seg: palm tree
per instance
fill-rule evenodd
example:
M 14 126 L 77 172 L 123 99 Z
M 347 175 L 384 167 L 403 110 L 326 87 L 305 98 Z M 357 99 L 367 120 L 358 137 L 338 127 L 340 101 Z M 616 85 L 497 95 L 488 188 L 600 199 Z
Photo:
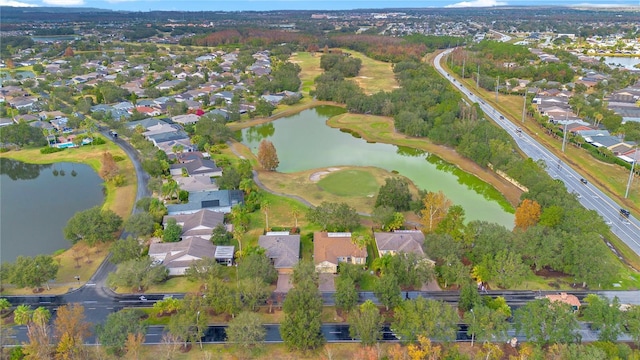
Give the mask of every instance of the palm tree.
M 298 226 L 298 218 L 302 213 L 301 209 L 300 209 L 296 207 L 291 210 L 291 215 L 294 219 L 295 223 L 295 227 L 297 230 Z
M 162 189 L 163 196 L 165 196 L 165 198 L 172 199 L 175 194 L 176 199 L 177 198 L 180 190 L 179 184 L 174 180 L 170 179 L 167 183 L 163 184 Z
M 266 226 L 265 227 L 267 231 L 269 231 L 269 227 L 268 214 L 270 207 L 270 203 L 266 200 L 265 200 L 261 203 L 261 207 L 265 215 Z

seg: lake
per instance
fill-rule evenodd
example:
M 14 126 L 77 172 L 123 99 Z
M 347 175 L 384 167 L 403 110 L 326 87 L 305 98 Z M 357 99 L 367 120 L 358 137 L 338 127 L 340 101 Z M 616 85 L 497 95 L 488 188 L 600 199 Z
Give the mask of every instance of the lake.
M 380 143 L 370 143 L 365 140 L 326 125 L 326 119 L 345 111 L 340 108 L 329 106 L 322 106 L 306 110 L 296 115 L 279 119 L 269 123 L 256 126 L 242 130 L 242 143 L 247 146 L 256 154 L 261 139 L 269 139 L 276 148 L 280 163 L 277 170 L 286 173 L 336 166 L 374 166 L 390 171 L 395 171 L 411 180 L 419 188 L 431 191 L 442 191 L 455 204 L 463 206 L 467 220 L 483 220 L 500 224 L 508 228 L 513 228 L 514 215 L 506 211 L 495 199 L 497 191 L 488 184 L 433 155 L 415 149 Z
M 50 254 L 60 249 L 67 249 L 72 244 L 63 237 L 63 229 L 69 219 L 77 212 L 102 204 L 104 200 L 103 181 L 93 169 L 87 165 L 70 163 L 60 163 L 43 165 L 29 164 L 0 157 L 0 262 L 13 262 L 18 255 L 33 256 L 39 254 Z

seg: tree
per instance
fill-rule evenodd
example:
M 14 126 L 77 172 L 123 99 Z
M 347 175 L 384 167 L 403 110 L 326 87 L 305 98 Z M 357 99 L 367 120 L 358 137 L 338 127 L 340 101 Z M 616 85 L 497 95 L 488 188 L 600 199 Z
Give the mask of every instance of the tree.
M 469 311 L 473 309 L 480 304 L 482 300 L 479 294 L 475 283 L 468 277 L 466 282 L 464 282 L 460 290 L 460 295 L 458 303 L 458 308 L 463 311 Z
M 545 298 L 528 302 L 525 306 L 521 307 L 515 311 L 515 329 L 518 334 L 524 334 L 528 340 L 534 342 L 540 346 L 552 343 L 568 343 L 576 341 L 576 336 L 575 331 L 578 327 L 578 323 L 575 315 L 570 305 L 560 302 L 551 302 Z
M 314 264 L 312 261 L 304 260 L 300 260 L 294 267 L 293 273 L 291 281 L 294 286 L 302 283 L 306 281 L 310 281 L 317 286 L 318 285 L 319 277 Z
M 199 280 L 206 281 L 210 279 L 219 277 L 222 275 L 223 269 L 222 265 L 217 262 L 214 258 L 205 257 L 201 259 L 192 262 L 190 267 L 185 270 L 185 275 L 189 281 L 197 281 Z
M 357 305 L 358 301 L 358 293 L 355 286 L 353 279 L 340 275 L 336 280 L 335 284 L 336 290 L 334 296 L 336 307 L 345 311 L 349 312 L 353 307 Z
M 145 335 L 141 333 L 129 333 L 125 342 L 125 346 L 127 358 L 137 360 L 139 359 L 139 352 L 143 344 L 145 339 Z
M 245 349 L 260 345 L 264 340 L 266 335 L 266 331 L 258 314 L 252 312 L 244 311 L 230 321 L 226 330 L 227 337 L 227 341 L 235 344 Z
M 184 342 L 183 346 L 186 347 L 187 342 L 193 342 L 200 341 L 201 348 L 202 346 L 201 340 L 207 325 L 207 317 L 205 316 L 204 301 L 202 297 L 196 294 L 187 294 L 183 300 L 182 305 L 176 315 L 172 316 L 167 327 L 168 331 L 180 339 Z
M 114 239 L 115 232 L 119 229 L 122 224 L 122 218 L 110 210 L 102 210 L 100 206 L 96 206 L 87 210 L 81 211 L 77 213 L 69 220 L 64 229 L 64 236 L 74 244 L 83 239 L 89 246 L 93 246 L 97 242 L 105 242 Z
M 385 255 L 391 257 L 382 270 L 384 274 L 393 274 L 397 280 L 400 287 L 403 288 L 420 288 L 422 284 L 426 283 L 432 279 L 434 274 L 433 267 L 430 261 L 423 256 L 412 252 L 407 253 L 401 252 L 395 255 Z
M 530 268 L 525 264 L 524 264 L 520 255 L 512 251 L 505 250 L 501 250 L 493 257 L 486 255 L 481 264 L 486 267 L 489 273 L 490 278 L 485 280 L 494 280 L 498 286 L 504 288 L 511 288 L 522 283 L 522 282 L 530 272 Z
M 74 52 L 71 46 L 67 46 L 67 47 L 64 52 L 64 57 L 72 57 L 74 56 Z
M 321 331 L 322 322 L 321 318 L 323 302 L 317 287 L 317 283 L 308 277 L 304 277 L 298 274 L 299 281 L 295 283 L 294 287 L 288 293 L 284 301 L 283 308 L 285 316 L 280 328 L 280 333 L 285 344 L 289 349 L 308 350 L 318 348 L 324 341 Z M 294 279 L 296 278 L 295 269 L 294 271 Z
M 136 287 L 138 292 L 149 286 L 165 281 L 168 275 L 168 269 L 163 266 L 152 266 L 152 260 L 148 257 L 147 258 L 127 260 L 119 265 L 116 271 L 109 274 L 107 281 L 110 286 Z
M 449 285 L 459 285 L 463 284 L 465 280 L 469 278 L 469 274 L 470 272 L 469 267 L 465 266 L 459 258 L 453 255 L 449 255 L 444 259 L 442 264 L 438 267 L 440 276 L 444 283 L 445 288 Z
M 65 305 L 58 308 L 54 325 L 54 332 L 59 340 L 56 352 L 57 357 L 64 359 L 83 359 L 87 357 L 84 347 L 84 342 L 86 338 L 90 333 L 90 324 L 85 321 L 84 306 L 77 304 Z
M 182 234 L 182 226 L 178 225 L 175 218 L 169 218 L 163 232 L 163 242 L 178 242 Z
M 178 198 L 180 189 L 179 185 L 175 180 L 171 179 L 162 185 L 162 193 L 167 199 Z
M 47 282 L 56 278 L 59 267 L 58 263 L 49 255 L 37 255 L 34 257 L 18 256 L 15 262 L 9 266 L 8 282 L 19 287 L 31 287 L 36 289 L 40 288 L 42 284 L 47 284 L 47 289 L 49 287 Z
M 425 227 L 425 232 L 431 232 L 435 230 L 439 222 L 444 219 L 452 202 L 446 197 L 442 191 L 436 192 L 427 192 L 423 199 L 423 203 L 424 207 L 421 211 L 422 217 L 421 221 Z
M 374 293 L 376 297 L 385 307 L 387 311 L 391 308 L 396 306 L 402 301 L 400 293 L 400 287 L 397 280 L 396 276 L 393 274 L 386 274 L 376 280 L 374 289 Z
M 515 227 L 522 229 L 526 229 L 531 226 L 535 226 L 540 219 L 541 211 L 541 207 L 539 203 L 534 200 L 524 199 L 521 203 L 516 210 L 515 215 Z
M 135 238 L 152 234 L 154 230 L 155 221 L 153 217 L 150 213 L 146 212 L 140 212 L 132 215 L 128 218 L 124 224 L 124 229 L 131 234 Z
M 110 251 L 112 255 L 110 260 L 115 264 L 119 264 L 128 260 L 137 259 L 141 258 L 142 254 L 143 247 L 138 240 L 130 236 L 125 239 L 117 240 L 110 246 Z
M 121 355 L 126 345 L 129 334 L 140 335 L 146 334 L 146 325 L 141 321 L 141 317 L 145 314 L 141 310 L 137 309 L 125 309 L 108 315 L 104 323 L 96 325 L 96 331 L 97 337 L 101 344 L 106 347 L 108 353 L 112 354 Z
M 391 208 L 398 212 L 409 211 L 412 198 L 409 190 L 408 183 L 404 178 L 394 177 L 385 179 L 385 184 L 380 187 L 376 200 L 375 205 L 376 208 L 382 206 Z
M 625 331 L 632 339 L 636 345 L 636 346 L 640 345 L 640 306 L 636 305 L 630 307 L 623 315 L 623 319 L 625 327 Z
M 104 152 L 102 156 L 101 162 L 101 166 L 99 174 L 105 181 L 109 181 L 113 179 L 117 174 L 118 176 L 119 171 L 118 167 L 114 159 L 112 154 L 109 152 Z
M 584 320 L 591 322 L 591 327 L 595 330 L 599 331 L 598 336 L 599 340 L 615 343 L 623 331 L 623 315 L 620 309 L 620 302 L 616 296 L 611 302 L 605 297 L 594 294 L 589 294 L 585 300 L 588 304 L 583 311 Z
M 50 311 L 43 307 L 39 307 L 32 312 L 29 307 L 28 314 L 29 318 L 26 323 L 27 327 L 27 333 L 29 340 L 29 344 L 23 349 L 27 359 L 47 359 L 51 357 L 51 341 L 48 323 L 51 317 Z
M 277 279 L 278 274 L 270 259 L 263 253 L 252 253 L 242 258 L 238 264 L 238 274 L 241 279 L 247 279 L 258 278 L 266 284 L 273 284 Z
M 407 346 L 407 354 L 411 360 L 421 360 L 425 359 L 432 360 L 436 360 L 440 358 L 443 347 L 433 344 L 429 338 L 422 335 L 418 335 L 417 344 L 412 343 Z
M 506 339 L 508 327 L 507 317 L 501 310 L 493 310 L 483 305 L 478 305 L 464 314 L 464 319 L 469 326 L 466 333 L 481 342 L 496 342 L 503 341 Z
M 258 306 L 265 303 L 269 297 L 270 293 L 269 287 L 258 276 L 253 278 L 246 278 L 239 281 L 238 288 L 242 301 L 251 311 L 255 311 Z
M 360 224 L 359 217 L 355 209 L 344 203 L 336 203 L 322 202 L 320 205 L 314 208 L 310 208 L 307 213 L 307 219 L 311 222 L 315 223 L 321 226 L 323 230 L 330 231 L 354 231 Z
M 218 224 L 212 231 L 211 241 L 216 245 L 220 246 L 221 245 L 229 245 L 234 236 L 229 232 L 227 230 L 224 224 Z
M 395 309 L 394 319 L 392 325 L 396 333 L 399 334 L 404 342 L 413 342 L 417 340 L 417 336 L 421 335 L 439 341 L 451 341 L 455 339 L 457 329 L 458 315 L 454 308 L 446 303 L 421 297 L 403 301 L 403 303 Z
M 272 171 L 276 170 L 279 164 L 279 161 L 275 147 L 271 141 L 265 139 L 260 142 L 258 150 L 258 160 L 260 164 L 264 169 L 268 171 Z
M 384 322 L 384 319 L 380 313 L 378 307 L 370 300 L 368 300 L 361 305 L 360 305 L 350 318 L 350 322 L 349 326 L 350 336 L 355 338 L 359 338 L 363 346 L 371 346 L 378 342 L 382 337 L 382 330 Z

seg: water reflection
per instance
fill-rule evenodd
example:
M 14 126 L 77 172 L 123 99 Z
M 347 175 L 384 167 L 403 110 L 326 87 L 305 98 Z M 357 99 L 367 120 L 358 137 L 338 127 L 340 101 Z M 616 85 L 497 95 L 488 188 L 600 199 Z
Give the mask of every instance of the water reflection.
M 28 180 L 35 179 L 39 176 L 41 171 L 49 168 L 53 165 L 47 164 L 42 165 L 38 164 L 30 164 L 6 158 L 0 158 L 0 175 L 7 175 L 10 179 L 15 180 Z

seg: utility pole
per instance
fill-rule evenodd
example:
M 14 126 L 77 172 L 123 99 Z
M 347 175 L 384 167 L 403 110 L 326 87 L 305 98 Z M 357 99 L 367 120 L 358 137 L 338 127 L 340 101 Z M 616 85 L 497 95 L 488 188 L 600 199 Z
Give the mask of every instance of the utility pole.
M 636 147 L 636 150 L 634 154 L 634 158 L 630 172 L 630 173 L 624 197 L 627 198 L 633 181 L 634 175 L 634 171 L 635 165 L 637 161 L 638 155 L 639 150 L 640 152 L 640 148 Z
M 495 100 L 497 104 L 498 101 L 498 95 L 499 79 L 499 75 L 497 78 L 496 84 L 495 95 Z
M 566 113 L 566 117 L 564 127 L 563 135 L 562 150 L 563 154 L 565 151 L 565 147 L 567 135 L 568 114 L 568 112 L 567 111 Z
M 522 120 L 523 124 L 525 122 L 526 112 L 526 97 L 527 91 L 525 87 L 525 90 L 523 98 L 523 107 L 522 116 Z
M 466 57 L 463 59 L 462 74 L 462 79 L 464 79 L 465 75 L 465 71 Z

